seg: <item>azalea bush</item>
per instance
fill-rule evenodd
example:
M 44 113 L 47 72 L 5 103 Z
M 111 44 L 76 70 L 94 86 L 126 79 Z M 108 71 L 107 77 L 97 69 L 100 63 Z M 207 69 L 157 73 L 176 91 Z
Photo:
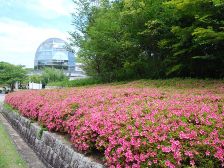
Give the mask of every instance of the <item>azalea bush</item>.
M 72 142 L 77 150 L 87 153 L 97 150 L 104 152 L 107 167 L 131 167 L 135 168 L 144 167 L 220 167 L 224 165 L 224 87 L 221 83 L 213 88 L 164 89 L 160 88 L 140 88 L 133 85 L 113 86 L 100 86 L 84 88 L 78 88 L 54 90 L 26 91 L 11 93 L 6 96 L 5 102 L 14 108 L 19 110 L 22 115 L 37 121 L 46 127 L 51 131 L 56 131 L 69 134 Z

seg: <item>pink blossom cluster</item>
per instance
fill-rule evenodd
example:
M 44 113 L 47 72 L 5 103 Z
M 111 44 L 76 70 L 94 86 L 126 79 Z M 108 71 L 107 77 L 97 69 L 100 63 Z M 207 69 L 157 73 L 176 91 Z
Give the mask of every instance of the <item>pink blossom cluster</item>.
M 224 131 L 223 127 L 224 123 L 224 90 L 222 87 L 214 90 L 210 89 L 192 89 L 168 90 L 153 88 L 119 87 L 100 86 L 102 87 L 81 88 L 52 90 L 30 91 L 15 92 L 7 95 L 5 101 L 14 108 L 19 110 L 21 114 L 29 118 L 36 120 L 41 124 L 45 126 L 51 131 L 55 131 L 67 133 L 71 136 L 71 140 L 75 148 L 86 153 L 97 150 L 104 152 L 107 167 L 115 168 L 124 167 L 129 168 L 152 167 L 167 167 L 172 168 L 184 166 L 197 166 L 201 164 L 204 159 L 205 163 L 212 161 L 213 165 L 221 167 L 224 163 Z

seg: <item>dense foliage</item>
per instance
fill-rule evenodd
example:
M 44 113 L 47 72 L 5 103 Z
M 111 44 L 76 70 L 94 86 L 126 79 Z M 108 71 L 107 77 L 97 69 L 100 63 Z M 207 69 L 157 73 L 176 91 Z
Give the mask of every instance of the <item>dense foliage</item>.
M 197 77 L 202 78 L 206 77 L 219 78 L 224 77 L 224 4 L 223 0 L 128 0 L 118 0 L 112 1 L 106 0 L 102 0 L 99 6 L 92 6 L 89 0 L 75 0 L 76 8 L 74 15 L 74 21 L 75 31 L 71 33 L 71 46 L 78 46 L 80 49 L 78 54 L 85 65 L 85 69 L 89 75 L 97 76 L 106 81 L 119 80 L 135 78 L 157 78 L 172 77 L 176 76 L 181 77 Z
M 224 163 L 224 132 L 223 128 L 224 120 L 224 86 L 222 82 L 210 83 L 208 88 L 204 88 L 204 82 L 198 83 L 192 83 L 192 88 L 186 88 L 183 83 L 176 83 L 176 87 L 163 89 L 163 88 L 144 87 L 134 82 L 130 84 L 111 86 L 102 86 L 83 88 L 53 90 L 27 91 L 12 93 L 6 96 L 5 102 L 9 104 L 20 111 L 22 115 L 38 121 L 52 131 L 56 131 L 70 134 L 71 141 L 78 150 L 88 152 L 98 150 L 104 153 L 107 166 L 112 168 L 127 167 L 137 168 L 144 167 L 167 167 L 171 168 L 180 167 L 221 167 Z M 163 80 L 156 84 L 166 85 Z
M 44 83 L 54 82 L 66 80 L 67 79 L 68 81 L 68 77 L 64 74 L 63 70 L 61 70 L 53 68 L 44 68 L 42 75 L 41 74 Z
M 63 81 L 67 82 L 68 81 L 68 77 L 64 74 L 63 70 L 52 68 L 44 68 L 43 71 L 44 72 L 40 75 L 37 74 L 29 76 L 29 81 L 38 83 L 42 82 L 44 84 L 48 84 L 50 82 L 58 82 Z
M 52 82 L 48 83 L 48 86 L 52 86 L 67 87 L 76 87 L 80 86 L 93 85 L 102 83 L 102 81 L 94 78 L 81 78 L 83 79 L 67 80 L 55 82 Z
M 12 90 L 13 90 L 15 82 L 23 82 L 21 81 L 25 80 L 27 73 L 23 66 L 19 66 L 15 65 L 5 62 L 0 62 L 0 84 L 5 84 L 10 85 L 11 89 Z

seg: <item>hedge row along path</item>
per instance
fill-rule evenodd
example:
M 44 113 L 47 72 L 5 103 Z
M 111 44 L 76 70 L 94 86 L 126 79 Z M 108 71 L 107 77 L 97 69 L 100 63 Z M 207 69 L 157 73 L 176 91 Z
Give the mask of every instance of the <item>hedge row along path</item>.
M 84 88 L 78 88 L 54 90 L 28 91 L 17 92 L 7 95 L 5 102 L 9 104 L 14 108 L 19 110 L 22 115 L 37 121 L 51 131 L 69 134 L 71 141 L 76 149 L 85 153 L 90 153 L 97 150 L 104 153 L 105 164 L 109 167 L 131 167 L 135 168 L 146 167 L 170 167 L 168 168 L 181 167 L 197 166 L 206 167 L 219 167 L 224 166 L 224 83 L 219 83 L 207 88 L 199 85 L 195 88 L 181 88 L 183 89 L 172 88 L 138 87 L 134 84 L 115 86 L 107 86 L 107 85 Z

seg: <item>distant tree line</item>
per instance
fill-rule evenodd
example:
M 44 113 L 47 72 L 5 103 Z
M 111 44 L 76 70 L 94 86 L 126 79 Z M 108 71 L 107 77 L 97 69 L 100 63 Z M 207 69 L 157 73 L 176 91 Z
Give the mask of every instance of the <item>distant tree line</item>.
M 68 77 L 64 74 L 63 70 L 47 67 L 45 69 L 44 67 L 42 74 L 35 74 L 28 77 L 28 80 L 32 82 L 39 83 L 43 83 L 41 84 L 46 85 L 51 82 L 55 82 L 66 81 L 68 80 Z
M 8 85 L 11 89 L 13 92 L 15 83 L 18 82 L 22 84 L 28 84 L 28 82 L 30 82 L 41 83 L 45 85 L 51 82 L 58 82 L 62 81 L 66 82 L 68 81 L 68 77 L 65 75 L 63 71 L 58 69 L 52 68 L 44 68 L 42 74 L 40 75 L 36 74 L 32 75 L 28 75 L 28 72 L 33 70 L 31 69 L 25 69 L 25 67 L 21 65 L 15 65 L 5 62 L 0 62 L 0 86 L 6 86 Z
M 224 0 L 113 0 L 115 1 L 105 0 L 101 1 L 100 6 L 95 6 L 91 5 L 90 0 L 74 0 L 76 10 L 73 16 L 73 23 L 75 27 L 74 31 L 70 33 L 71 35 L 70 44 L 71 48 L 75 46 L 80 47 L 78 55 L 84 64 L 84 68 L 89 75 L 99 77 L 105 81 L 109 81 L 127 79 L 150 78 L 185 77 L 208 78 L 224 78 Z

